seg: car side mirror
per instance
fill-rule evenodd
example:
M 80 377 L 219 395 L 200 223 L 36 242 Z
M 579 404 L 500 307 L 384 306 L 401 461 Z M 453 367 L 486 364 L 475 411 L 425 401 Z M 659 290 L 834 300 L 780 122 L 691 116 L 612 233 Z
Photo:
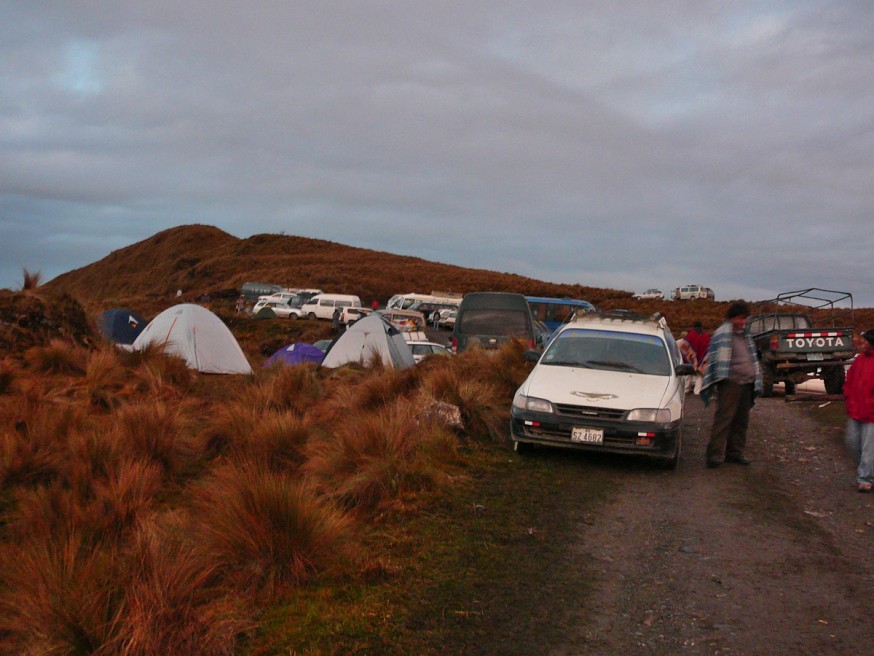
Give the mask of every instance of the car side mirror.
M 675 366 L 675 376 L 687 376 L 695 374 L 695 369 L 691 364 L 684 363 Z
M 539 351 L 533 350 L 527 350 L 523 352 L 523 358 L 528 361 L 536 363 L 539 359 L 541 354 Z

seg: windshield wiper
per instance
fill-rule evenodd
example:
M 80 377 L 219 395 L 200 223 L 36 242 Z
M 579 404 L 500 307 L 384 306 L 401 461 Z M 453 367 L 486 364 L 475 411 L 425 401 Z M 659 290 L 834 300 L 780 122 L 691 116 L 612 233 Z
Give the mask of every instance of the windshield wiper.
M 602 367 L 617 369 L 639 373 L 644 373 L 642 370 L 628 363 L 620 361 L 594 361 L 590 360 L 587 364 Z
M 544 364 L 559 366 L 579 367 L 584 368 L 592 368 L 586 363 L 582 363 L 577 361 L 563 360 L 551 360 L 549 361 L 543 361 Z

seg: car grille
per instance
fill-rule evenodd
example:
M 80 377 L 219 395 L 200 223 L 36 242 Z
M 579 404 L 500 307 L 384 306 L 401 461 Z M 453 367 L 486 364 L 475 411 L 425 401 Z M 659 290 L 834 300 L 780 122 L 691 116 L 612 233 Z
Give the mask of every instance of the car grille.
M 579 418 L 593 418 L 611 420 L 620 419 L 625 414 L 625 410 L 619 409 L 612 409 L 596 407 L 569 405 L 571 404 L 557 404 L 556 408 L 559 414 L 570 417 Z

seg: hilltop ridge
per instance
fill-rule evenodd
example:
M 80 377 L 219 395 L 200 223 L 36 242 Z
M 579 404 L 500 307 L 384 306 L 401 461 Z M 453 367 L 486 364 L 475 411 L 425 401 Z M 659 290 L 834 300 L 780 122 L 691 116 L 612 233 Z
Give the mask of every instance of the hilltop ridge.
M 44 285 L 48 291 L 70 294 L 85 303 L 98 303 L 132 297 L 165 298 L 179 289 L 196 294 L 225 295 L 235 294 L 245 281 L 258 281 L 298 287 L 315 287 L 330 291 L 356 294 L 366 302 L 375 299 L 383 303 L 395 293 L 440 289 L 463 293 L 479 290 L 514 291 L 534 295 L 567 296 L 586 299 L 597 304 L 613 298 L 630 299 L 632 293 L 586 286 L 544 282 L 513 274 L 467 268 L 305 237 L 268 234 L 258 234 L 241 240 L 215 227 L 195 224 L 169 228 L 141 241 L 113 252 L 97 262 L 61 275 Z

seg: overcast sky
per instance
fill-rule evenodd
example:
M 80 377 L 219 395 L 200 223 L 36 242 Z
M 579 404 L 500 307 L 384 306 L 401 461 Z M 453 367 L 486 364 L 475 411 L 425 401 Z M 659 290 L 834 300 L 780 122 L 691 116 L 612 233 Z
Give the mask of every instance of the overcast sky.
M 20 288 L 23 267 L 52 278 L 175 225 L 212 224 L 238 237 L 279 232 L 547 280 L 636 291 L 698 283 L 713 287 L 718 299 L 766 299 L 780 292 L 814 286 L 852 292 L 857 306 L 874 307 L 874 5 L 873 1 L 585 0 L 297 1 L 107 1 L 3 0 L 0 9 L 0 287 Z

